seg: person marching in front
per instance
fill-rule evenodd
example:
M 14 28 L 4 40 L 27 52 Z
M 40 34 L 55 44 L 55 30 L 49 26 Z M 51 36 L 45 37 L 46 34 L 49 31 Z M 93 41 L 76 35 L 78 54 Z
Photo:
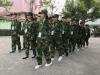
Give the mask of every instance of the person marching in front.
M 48 23 L 47 18 L 47 11 L 41 11 L 40 13 L 39 11 L 37 22 L 37 27 L 38 25 L 37 30 L 37 35 L 38 33 L 37 38 L 37 42 L 36 40 L 37 45 L 37 49 L 36 54 L 37 52 L 37 57 L 36 57 L 38 65 L 35 66 L 35 69 L 37 69 L 41 67 L 42 65 L 42 60 L 43 54 L 44 54 L 46 61 L 47 65 L 46 63 L 45 66 L 49 66 L 52 65 L 51 58 L 50 59 L 49 45 L 49 29 L 48 25 L 47 21 Z

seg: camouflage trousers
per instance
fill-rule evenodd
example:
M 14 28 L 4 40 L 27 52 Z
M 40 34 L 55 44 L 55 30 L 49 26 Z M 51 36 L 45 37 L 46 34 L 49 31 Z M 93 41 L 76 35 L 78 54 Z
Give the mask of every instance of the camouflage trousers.
M 69 38 L 70 37 L 66 36 L 66 34 L 63 34 L 62 37 L 63 44 L 64 50 L 66 55 L 68 56 L 69 48 Z
M 61 56 L 64 54 L 64 49 L 63 44 L 62 37 L 52 36 L 51 37 L 50 42 L 51 40 L 50 45 L 50 49 L 51 53 L 50 51 L 51 55 L 51 58 L 54 58 L 55 54 L 56 49 L 57 50 L 60 57 Z
M 89 37 L 86 36 L 85 39 L 85 45 L 88 46 L 89 44 Z
M 52 62 L 51 61 L 49 49 L 48 39 L 46 38 L 37 38 L 37 43 L 36 41 L 37 45 L 37 50 L 36 51 L 37 55 L 37 59 L 36 57 L 38 65 L 41 65 L 42 63 L 43 54 L 44 54 L 46 61 L 48 64 Z
M 80 39 L 80 47 L 84 47 L 85 45 L 85 37 L 81 36 Z
M 33 55 L 36 56 L 36 45 L 37 47 L 36 42 L 36 37 L 32 38 L 30 42 L 31 42 L 31 50 L 33 51 Z
M 74 52 L 77 40 L 76 39 L 74 36 L 70 36 L 69 43 L 69 52 Z
M 18 46 L 18 49 L 20 53 L 21 49 L 20 37 L 11 36 L 13 37 L 11 37 L 12 41 L 12 51 L 15 52 L 16 50 L 16 46 Z
M 35 55 L 36 57 L 36 39 L 29 40 L 31 39 L 26 37 L 25 38 L 25 51 L 26 57 L 29 57 L 29 51 L 31 46 L 32 48 L 30 49 L 32 49 L 34 57 Z
M 23 35 L 23 49 L 25 49 L 26 40 L 25 39 L 25 35 Z
M 85 35 L 82 39 L 82 46 L 85 47 L 85 38 L 86 40 Z

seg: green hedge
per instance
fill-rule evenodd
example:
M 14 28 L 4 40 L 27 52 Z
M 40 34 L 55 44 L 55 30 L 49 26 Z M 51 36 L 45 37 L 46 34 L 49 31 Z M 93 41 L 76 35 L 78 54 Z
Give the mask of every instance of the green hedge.
M 0 36 L 10 36 L 11 34 L 11 30 L 4 29 L 0 29 Z
M 0 29 L 0 36 L 11 36 L 11 30 L 4 29 Z M 23 35 L 23 32 L 20 32 L 20 35 Z
M 10 24 L 11 26 L 11 21 L 9 20 L 0 20 L 0 36 L 10 36 L 11 35 Z M 23 33 L 21 30 L 20 34 L 22 35 Z
M 8 20 L 0 20 L 0 36 L 10 36 L 11 34 L 11 30 L 9 29 L 10 25 L 10 21 Z

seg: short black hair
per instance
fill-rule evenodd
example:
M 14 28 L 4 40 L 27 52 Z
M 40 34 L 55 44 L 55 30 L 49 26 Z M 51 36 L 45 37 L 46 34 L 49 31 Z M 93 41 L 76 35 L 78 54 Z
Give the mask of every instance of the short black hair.
M 10 15 L 14 15 L 17 16 L 17 13 L 10 13 Z
M 68 18 L 64 16 L 63 18 L 62 16 L 62 19 L 66 19 Z
M 26 12 L 26 16 L 33 16 L 33 13 L 32 12 L 28 12 L 27 14 Z
M 40 11 L 45 14 L 45 15 L 49 13 L 48 12 L 45 8 L 44 10 Z

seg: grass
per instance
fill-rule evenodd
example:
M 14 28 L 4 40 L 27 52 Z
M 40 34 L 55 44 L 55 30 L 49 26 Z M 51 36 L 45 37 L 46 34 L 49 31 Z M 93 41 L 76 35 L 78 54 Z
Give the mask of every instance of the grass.
M 11 22 L 9 21 L 0 20 L 0 29 L 10 29 Z

